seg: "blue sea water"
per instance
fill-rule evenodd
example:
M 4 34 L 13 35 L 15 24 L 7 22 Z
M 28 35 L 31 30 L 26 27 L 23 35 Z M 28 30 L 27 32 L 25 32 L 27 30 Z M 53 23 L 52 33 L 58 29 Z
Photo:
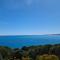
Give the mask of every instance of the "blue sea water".
M 5 46 L 13 47 L 14 48 L 26 46 L 30 46 L 39 45 L 52 44 L 59 44 L 60 42 L 60 36 L 58 34 L 57 36 L 53 35 L 22 35 L 18 36 L 0 36 L 0 45 Z

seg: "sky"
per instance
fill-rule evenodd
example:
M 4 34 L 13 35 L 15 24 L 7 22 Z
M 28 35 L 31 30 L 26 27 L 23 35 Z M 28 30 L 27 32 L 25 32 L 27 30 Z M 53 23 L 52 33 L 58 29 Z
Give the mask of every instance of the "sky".
M 0 0 L 0 35 L 33 35 L 48 34 L 55 34 L 58 33 L 56 34 L 60 33 L 60 0 Z

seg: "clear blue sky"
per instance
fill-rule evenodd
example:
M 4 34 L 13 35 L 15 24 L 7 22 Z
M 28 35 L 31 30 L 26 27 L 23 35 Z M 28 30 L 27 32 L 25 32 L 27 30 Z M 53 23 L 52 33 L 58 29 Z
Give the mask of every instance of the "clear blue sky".
M 29 35 L 34 34 L 32 35 L 37 34 L 49 34 L 60 33 L 60 0 L 0 0 L 0 35 Z

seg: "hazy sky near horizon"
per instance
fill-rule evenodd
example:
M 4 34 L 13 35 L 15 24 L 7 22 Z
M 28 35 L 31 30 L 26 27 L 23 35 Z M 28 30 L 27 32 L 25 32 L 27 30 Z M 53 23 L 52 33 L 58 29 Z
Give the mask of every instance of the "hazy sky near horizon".
M 49 34 L 60 33 L 60 0 L 0 0 L 0 35 L 29 35 L 34 34 L 32 35 L 37 34 Z

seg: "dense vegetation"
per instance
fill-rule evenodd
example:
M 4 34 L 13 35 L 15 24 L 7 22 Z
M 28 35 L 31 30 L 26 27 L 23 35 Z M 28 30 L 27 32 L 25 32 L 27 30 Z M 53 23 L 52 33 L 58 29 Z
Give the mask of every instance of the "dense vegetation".
M 27 47 L 25 46 L 21 48 L 13 48 L 15 49 L 3 46 L 0 46 L 0 60 L 60 60 L 60 44 L 56 44 L 54 45 L 44 45 L 40 46 L 42 45 L 38 46 L 33 46 Z

